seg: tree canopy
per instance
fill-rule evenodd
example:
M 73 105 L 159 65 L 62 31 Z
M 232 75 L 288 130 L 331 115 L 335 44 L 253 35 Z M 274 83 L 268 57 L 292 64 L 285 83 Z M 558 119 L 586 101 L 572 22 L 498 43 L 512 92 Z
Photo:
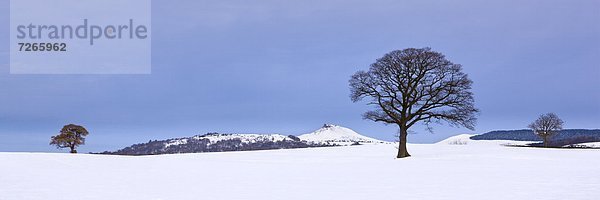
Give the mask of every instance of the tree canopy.
M 54 145 L 58 148 L 70 148 L 70 153 L 77 153 L 76 148 L 80 145 L 85 144 L 85 138 L 89 133 L 83 126 L 72 124 L 68 124 L 63 127 L 58 135 L 51 137 L 50 145 Z
M 544 146 L 547 147 L 549 146 L 549 138 L 555 135 L 562 130 L 563 123 L 564 123 L 562 119 L 561 119 L 554 113 L 547 113 L 542 115 L 528 126 L 528 128 L 532 129 L 534 133 L 542 138 L 544 142 Z
M 350 78 L 351 101 L 356 102 L 367 99 L 368 105 L 373 105 L 375 109 L 365 112 L 363 118 L 379 122 L 398 125 L 400 129 L 400 139 L 399 158 L 410 156 L 406 150 L 406 137 L 408 129 L 417 123 L 422 121 L 428 128 L 430 123 L 445 121 L 452 125 L 465 127 L 469 129 L 474 129 L 476 122 L 475 114 L 479 111 L 474 106 L 474 99 L 471 90 L 472 82 L 462 70 L 462 66 L 447 60 L 443 54 L 433 51 L 429 48 L 408 48 L 408 49 L 392 51 L 386 54 L 371 65 L 368 71 L 358 71 Z

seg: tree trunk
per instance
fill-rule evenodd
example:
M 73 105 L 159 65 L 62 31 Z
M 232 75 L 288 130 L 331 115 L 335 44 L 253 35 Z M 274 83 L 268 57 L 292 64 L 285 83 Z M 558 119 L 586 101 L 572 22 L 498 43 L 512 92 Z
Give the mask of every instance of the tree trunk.
M 74 146 L 71 146 L 70 149 L 70 153 L 77 153 L 77 151 L 76 151 Z
M 399 139 L 400 137 L 398 152 L 397 158 L 403 158 L 411 156 L 408 152 L 407 149 L 407 130 L 406 126 L 401 126 L 400 128 L 400 132 Z
M 548 143 L 547 136 L 544 136 L 543 139 L 544 147 L 548 147 Z

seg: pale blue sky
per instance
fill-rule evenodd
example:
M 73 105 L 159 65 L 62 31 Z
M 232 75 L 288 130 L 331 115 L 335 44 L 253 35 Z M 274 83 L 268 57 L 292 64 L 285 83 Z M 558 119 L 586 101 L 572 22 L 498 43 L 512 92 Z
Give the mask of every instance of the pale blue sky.
M 0 85 L 0 151 L 57 151 L 47 144 L 50 136 L 57 133 L 63 125 L 70 123 L 82 124 L 90 130 L 88 144 L 80 148 L 80 152 L 111 150 L 152 139 L 162 139 L 195 135 L 213 131 L 224 132 L 302 134 L 318 128 L 324 123 L 333 123 L 351 128 L 362 134 L 380 139 L 393 140 L 396 128 L 361 119 L 361 114 L 369 108 L 363 104 L 350 102 L 347 80 L 355 71 L 367 69 L 369 64 L 389 51 L 411 47 L 430 47 L 445 54 L 452 61 L 462 64 L 474 82 L 476 105 L 481 111 L 475 134 L 500 129 L 522 129 L 541 113 L 554 112 L 564 119 L 566 128 L 600 128 L 600 1 L 428 1 L 399 1 L 387 0 L 365 1 L 330 0 L 308 1 L 152 1 L 152 75 L 9 75 L 9 0 L 0 0 Z M 414 127 L 409 143 L 431 143 L 456 134 L 474 132 L 463 129 L 434 126 L 436 133 L 430 134 L 421 127 Z

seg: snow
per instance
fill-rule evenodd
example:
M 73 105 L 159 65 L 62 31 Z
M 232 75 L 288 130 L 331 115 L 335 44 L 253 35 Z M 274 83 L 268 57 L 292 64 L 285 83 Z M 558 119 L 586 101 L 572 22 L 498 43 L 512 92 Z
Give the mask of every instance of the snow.
M 165 147 L 174 146 L 185 144 L 189 143 L 187 138 L 184 139 L 176 139 L 172 140 L 165 144 Z
M 594 148 L 600 148 L 600 142 L 590 142 L 586 143 L 582 143 L 576 144 L 578 146 L 582 146 Z M 565 145 L 568 146 L 570 145 Z
M 446 139 L 439 142 L 436 144 L 440 144 L 457 145 L 466 145 L 471 141 L 470 137 L 475 135 L 469 134 L 460 134 Z
M 211 135 L 198 136 L 192 137 L 195 139 L 200 139 L 204 138 L 209 139 L 211 143 L 216 143 L 216 142 L 224 140 L 239 139 L 244 143 L 253 143 L 259 141 L 272 141 L 274 142 L 286 140 L 293 140 L 291 139 L 286 136 L 278 134 L 209 134 Z
M 480 199 L 492 200 L 521 199 L 598 199 L 600 192 L 600 151 L 593 149 L 554 149 L 505 147 L 489 141 L 467 141 L 467 145 L 429 144 L 409 144 L 408 148 L 413 157 L 395 160 L 396 149 L 394 144 L 367 145 L 259 151 L 160 155 L 156 156 L 128 156 L 44 153 L 0 153 L 0 200 L 35 199 L 51 200 L 56 199 L 126 199 L 130 200 L 211 199 L 318 199 Z
M 348 128 L 343 127 L 336 125 L 326 124 L 316 131 L 298 136 L 301 140 L 309 142 L 320 143 L 331 143 L 341 145 L 347 145 L 351 144 L 355 142 L 366 143 L 386 143 L 386 142 L 372 138 L 361 135 L 354 131 Z
M 300 139 L 310 143 L 323 144 L 350 145 L 356 142 L 363 144 L 374 144 L 389 143 L 383 141 L 364 136 L 357 133 L 351 129 L 335 125 L 325 124 L 322 128 L 310 133 L 298 136 Z M 230 134 L 210 133 L 212 134 L 199 135 L 188 138 L 179 138 L 167 140 L 164 146 L 165 148 L 178 145 L 187 144 L 191 140 L 195 140 L 208 139 L 212 145 L 213 144 L 219 141 L 235 139 L 240 139 L 242 143 L 250 143 L 270 141 L 275 142 L 290 140 L 294 140 L 287 136 L 279 134 Z
M 165 142 L 165 148 L 167 147 L 179 145 L 186 144 L 188 143 L 189 139 L 195 140 L 208 139 L 212 145 L 213 144 L 219 141 L 235 139 L 240 139 L 242 143 L 253 143 L 259 141 L 271 141 L 275 142 L 287 140 L 293 140 L 286 136 L 278 134 L 226 134 L 212 133 L 214 134 L 200 135 L 189 138 L 170 139 L 166 144 Z
M 540 141 L 525 141 L 503 140 L 473 140 L 469 138 L 473 136 L 476 134 L 461 134 L 459 135 L 453 136 L 441 141 L 435 144 L 442 145 L 483 145 L 487 146 L 494 145 L 504 145 L 502 146 L 511 145 L 524 145 L 532 143 L 537 143 Z

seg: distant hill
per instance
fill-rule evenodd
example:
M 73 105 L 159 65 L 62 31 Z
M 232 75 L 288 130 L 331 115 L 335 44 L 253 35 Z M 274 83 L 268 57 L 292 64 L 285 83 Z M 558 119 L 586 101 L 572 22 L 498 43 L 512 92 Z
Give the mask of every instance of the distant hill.
M 319 147 L 361 144 L 370 143 L 385 143 L 381 141 L 361 135 L 347 128 L 335 125 L 327 124 L 314 132 L 302 135 L 298 137 L 291 135 L 287 136 L 278 134 L 234 134 L 212 133 L 190 137 L 169 139 L 165 140 L 156 140 L 145 143 L 136 144 L 116 151 L 109 151 L 103 152 L 100 154 L 131 155 L 150 155 L 165 154 L 188 153 L 213 152 L 238 151 L 284 149 Z
M 131 146 L 112 152 L 104 152 L 100 154 L 129 155 L 152 155 L 165 154 L 188 153 L 213 152 L 239 151 L 258 150 L 281 149 L 304 148 L 310 147 L 333 146 L 325 144 L 309 144 L 294 136 L 287 136 L 276 134 L 233 134 L 207 133 L 209 134 L 199 135 L 191 137 L 150 141 L 146 143 L 135 144 Z
M 581 143 L 586 142 L 600 142 L 600 129 L 565 129 L 558 134 L 550 138 L 550 142 L 558 146 Z M 488 132 L 483 134 L 470 137 L 470 139 L 475 140 L 503 140 L 526 141 L 542 141 L 542 139 L 534 134 L 532 130 L 522 129 L 524 130 L 508 130 L 494 131 Z
M 328 124 L 324 124 L 321 128 L 310 133 L 305 134 L 298 136 L 301 140 L 311 143 L 315 143 L 328 144 L 326 143 L 341 145 L 346 145 L 356 143 L 360 143 L 364 144 L 369 143 L 373 144 L 378 143 L 385 143 L 387 142 L 364 136 L 348 128 L 336 125 Z

